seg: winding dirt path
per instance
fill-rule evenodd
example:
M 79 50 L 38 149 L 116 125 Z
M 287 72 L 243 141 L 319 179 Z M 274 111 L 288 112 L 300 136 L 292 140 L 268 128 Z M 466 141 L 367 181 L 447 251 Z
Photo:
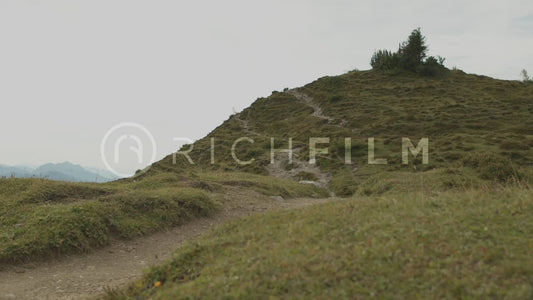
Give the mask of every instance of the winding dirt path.
M 321 108 L 313 99 L 313 98 L 302 92 L 297 89 L 293 89 L 288 91 L 288 92 L 300 101 L 314 110 L 312 116 L 327 120 L 331 125 L 336 126 L 341 128 L 345 128 L 348 123 L 345 119 L 338 119 L 336 123 L 334 122 L 335 120 L 334 118 L 324 114 Z M 350 129 L 355 132 L 359 131 L 359 129 Z
M 142 275 L 142 271 L 152 265 L 159 264 L 168 259 L 173 251 L 187 241 L 196 238 L 213 227 L 238 218 L 274 210 L 301 208 L 313 204 L 325 202 L 329 199 L 298 198 L 280 201 L 254 192 L 233 189 L 226 196 L 223 205 L 223 209 L 210 217 L 193 220 L 182 226 L 174 228 L 148 236 L 129 241 L 113 240 L 109 246 L 84 255 L 73 255 L 41 262 L 25 264 L 16 266 L 0 266 L 0 299 L 83 299 L 100 295 L 104 292 L 104 287 L 118 287 L 123 286 Z
M 288 90 L 288 94 L 289 93 L 302 102 L 313 109 L 314 111 L 312 115 L 319 118 L 327 120 L 330 122 L 334 120 L 335 119 L 331 117 L 326 115 L 325 116 L 320 106 L 314 102 L 312 98 L 309 96 L 301 92 L 296 89 Z

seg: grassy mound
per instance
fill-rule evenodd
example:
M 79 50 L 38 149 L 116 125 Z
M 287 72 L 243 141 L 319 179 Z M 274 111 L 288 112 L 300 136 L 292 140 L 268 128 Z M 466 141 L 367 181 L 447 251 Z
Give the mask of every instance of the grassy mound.
M 411 193 L 390 193 L 384 196 L 361 196 L 310 207 L 304 210 L 276 212 L 244 219 L 219 228 L 205 237 L 178 250 L 167 264 L 149 269 L 143 278 L 123 290 L 108 291 L 105 299 L 215 299 L 228 298 L 265 299 L 290 298 L 313 299 L 348 299 L 373 297 L 421 299 L 436 298 L 492 298 L 525 299 L 533 297 L 533 261 L 530 251 L 533 241 L 533 192 L 523 187 L 495 187 L 441 192 L 418 191 Z
M 0 261 L 18 261 L 72 252 L 84 252 L 96 247 L 106 245 L 111 235 L 128 238 L 154 231 L 163 227 L 180 224 L 193 217 L 206 215 L 216 208 L 216 204 L 211 195 L 203 191 L 187 188 L 163 188 L 147 191 L 142 191 L 111 185 L 79 184 L 27 179 L 1 179 L 0 184 L 4 189 L 0 194 Z M 20 193 L 14 193 L 18 189 L 13 187 L 20 187 Z
M 225 196 L 227 186 L 250 188 L 267 195 L 279 195 L 285 197 L 311 196 L 316 197 L 327 196 L 327 191 L 313 186 L 300 184 L 296 182 L 249 174 L 189 173 L 189 177 L 166 173 L 141 178 L 103 184 L 68 183 L 37 179 L 0 179 L 0 262 L 15 262 L 74 252 L 84 252 L 108 244 L 110 237 L 114 237 L 128 239 L 156 231 L 166 227 L 179 225 L 192 218 L 209 215 L 219 207 L 218 198 Z

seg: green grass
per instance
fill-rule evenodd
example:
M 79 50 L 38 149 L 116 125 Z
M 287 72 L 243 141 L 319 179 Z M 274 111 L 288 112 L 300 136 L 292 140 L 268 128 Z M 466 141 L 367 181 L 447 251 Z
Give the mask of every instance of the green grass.
M 312 116 L 313 109 L 299 101 L 288 92 L 277 92 L 266 98 L 260 98 L 244 111 L 231 117 L 207 136 L 195 143 L 191 156 L 197 165 L 191 166 L 178 154 L 178 163 L 174 166 L 171 155 L 153 166 L 151 172 L 178 172 L 193 168 L 266 174 L 265 167 L 270 161 L 270 138 L 276 138 L 276 148 L 286 148 L 289 136 L 293 138 L 293 148 L 301 149 L 303 161 L 308 159 L 310 137 L 330 137 L 329 154 L 318 158 L 318 166 L 325 172 L 332 173 L 333 179 L 329 188 L 339 195 L 346 196 L 357 192 L 356 186 L 376 174 L 412 171 L 423 172 L 434 169 L 460 168 L 466 179 L 457 177 L 455 181 L 483 179 L 487 183 L 492 181 L 505 182 L 512 178 L 530 177 L 533 161 L 533 85 L 515 81 L 496 80 L 489 77 L 467 74 L 457 69 L 437 77 L 424 77 L 409 73 L 394 74 L 377 71 L 354 71 L 338 76 L 321 78 L 301 88 L 300 91 L 310 96 L 321 108 L 324 114 L 333 118 L 332 122 Z M 409 165 L 401 165 L 402 137 L 409 137 L 415 145 L 423 137 L 429 138 L 429 165 L 421 165 L 421 158 L 411 159 Z M 231 157 L 230 149 L 233 142 L 244 135 L 254 139 L 254 144 L 242 143 L 237 149 L 237 155 L 242 160 L 255 158 L 254 164 L 240 167 Z M 385 166 L 367 165 L 367 140 L 370 136 L 376 140 L 376 157 L 388 159 L 389 164 Z M 352 138 L 351 153 L 355 168 L 349 169 L 344 165 L 345 151 L 344 140 L 347 136 Z M 215 138 L 216 162 L 211 165 L 210 138 Z M 471 156 L 485 156 L 483 162 Z
M 115 184 L 79 184 L 30 179 L 1 179 L 0 184 L 2 190 L 0 194 L 0 262 L 15 262 L 73 252 L 83 252 L 106 245 L 112 235 L 122 238 L 130 238 L 152 232 L 161 228 L 180 224 L 191 218 L 207 215 L 218 206 L 212 195 L 200 190 L 188 188 L 175 188 L 171 187 L 139 191 Z
M 325 197 L 329 196 L 328 191 L 322 188 L 317 187 L 313 185 L 301 184 L 295 181 L 246 173 L 238 172 L 225 173 L 215 172 L 211 172 L 207 173 L 200 173 L 195 176 L 203 182 L 212 183 L 216 183 L 225 185 L 249 188 L 267 196 L 280 196 L 288 198 L 301 197 Z
M 76 252 L 84 252 L 107 245 L 111 237 L 127 239 L 147 234 L 167 227 L 179 225 L 193 218 L 209 215 L 220 207 L 222 198 L 229 193 L 228 187 L 250 188 L 266 195 L 279 195 L 285 197 L 321 197 L 327 195 L 327 191 L 313 186 L 300 184 L 296 182 L 256 175 L 194 172 L 185 176 L 169 173 L 156 174 L 138 179 L 130 179 L 104 184 L 66 183 L 39 179 L 0 179 L 0 262 L 17 262 Z
M 369 197 L 360 196 L 294 211 L 286 211 L 251 217 L 222 226 L 201 239 L 187 244 L 176 252 L 168 263 L 149 269 L 143 278 L 125 289 L 108 291 L 105 299 L 276 299 L 280 298 L 317 299 L 362 299 L 372 297 L 387 299 L 397 298 L 416 299 L 443 298 L 488 299 L 531 299 L 533 295 L 533 259 L 530 254 L 533 243 L 533 191 L 519 186 L 483 188 L 438 192 L 420 190 Z M 158 280 L 162 283 L 162 287 L 153 287 Z
M 0 262 L 16 262 L 59 254 L 88 251 L 106 245 L 111 237 L 130 238 L 182 223 L 192 218 L 209 214 L 225 203 L 234 190 L 251 190 L 269 196 L 298 197 L 326 197 L 331 192 L 352 198 L 299 211 L 273 213 L 232 223 L 179 250 L 169 264 L 154 268 L 127 290 L 109 292 L 108 298 L 135 297 L 142 298 L 266 298 L 271 295 L 282 298 L 481 298 L 532 298 L 532 261 L 529 249 L 533 248 L 532 233 L 532 192 L 526 188 L 533 180 L 533 85 L 468 74 L 455 69 L 437 77 L 423 77 L 404 72 L 354 71 L 338 76 L 321 78 L 299 89 L 313 100 L 332 121 L 312 116 L 313 109 L 287 91 L 259 99 L 241 113 L 234 115 L 195 144 L 191 155 L 194 165 L 178 154 L 175 164 L 171 154 L 137 177 L 104 184 L 74 184 L 31 179 L 0 179 Z M 302 161 L 308 160 L 310 137 L 330 137 L 329 154 L 317 157 L 317 167 L 332 176 L 327 190 L 296 182 L 318 178 L 316 174 L 298 170 L 293 181 L 267 177 L 272 137 L 277 149 L 286 148 L 291 137 Z M 423 165 L 420 156 L 402 165 L 402 137 L 409 137 L 415 145 L 420 138 L 429 138 L 429 164 Z M 368 165 L 367 138 L 375 137 L 376 157 L 388 159 L 388 165 Z M 251 165 L 237 165 L 230 152 L 233 141 L 245 136 L 253 139 L 254 143 L 240 143 L 235 154 L 242 160 L 255 159 Z M 345 165 L 345 140 L 352 137 L 351 150 L 353 165 Z M 215 163 L 211 164 L 211 138 L 215 139 Z M 156 281 L 164 282 L 162 288 L 153 288 Z M 287 164 L 285 172 L 294 166 Z

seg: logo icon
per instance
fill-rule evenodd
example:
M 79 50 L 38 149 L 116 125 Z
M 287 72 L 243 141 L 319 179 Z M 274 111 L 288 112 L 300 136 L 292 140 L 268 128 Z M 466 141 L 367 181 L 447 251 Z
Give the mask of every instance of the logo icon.
M 151 133 L 143 126 L 139 124 L 131 122 L 124 122 L 114 126 L 107 131 L 102 140 L 100 149 L 102 161 L 107 169 L 114 174 L 120 177 L 130 177 L 136 174 L 135 170 L 147 171 L 151 165 L 155 162 L 157 150 L 155 140 Z

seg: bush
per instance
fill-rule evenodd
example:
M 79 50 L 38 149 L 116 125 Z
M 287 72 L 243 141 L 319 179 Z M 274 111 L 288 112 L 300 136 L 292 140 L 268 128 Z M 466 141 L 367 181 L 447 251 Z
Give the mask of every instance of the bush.
M 422 65 L 418 66 L 417 70 L 417 74 L 418 73 L 424 76 L 435 76 L 444 72 L 446 69 L 440 61 L 436 58 L 430 55 Z
M 394 53 L 388 50 L 381 50 L 375 51 L 371 59 L 370 63 L 373 69 L 380 70 L 394 70 L 394 69 L 411 71 L 424 76 L 434 76 L 442 73 L 447 70 L 444 66 L 445 59 L 439 56 L 435 57 L 431 56 L 426 58 L 428 48 L 425 42 L 425 38 L 421 33 L 420 28 L 413 30 L 408 39 L 400 44 L 398 51 Z
M 383 69 L 381 70 L 393 69 L 397 67 L 398 65 L 398 56 L 397 54 L 387 50 L 377 50 L 373 55 L 370 63 L 373 69 Z
M 528 83 L 533 82 L 533 79 L 530 77 L 525 69 L 524 68 L 521 72 L 521 74 L 523 82 Z

